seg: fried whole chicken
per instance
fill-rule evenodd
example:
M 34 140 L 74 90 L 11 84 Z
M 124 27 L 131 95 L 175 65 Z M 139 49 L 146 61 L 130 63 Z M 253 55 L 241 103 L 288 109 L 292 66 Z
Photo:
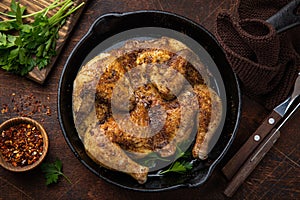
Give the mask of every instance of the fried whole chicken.
M 74 81 L 73 92 L 73 115 L 76 128 L 87 153 L 94 161 L 107 168 L 129 174 L 141 184 L 146 182 L 149 168 L 136 162 L 134 158 L 140 158 L 154 152 L 163 157 L 168 157 L 174 155 L 178 144 L 190 138 L 195 141 L 192 152 L 194 158 L 207 159 L 207 145 L 219 124 L 222 116 L 222 103 L 220 97 L 207 85 L 209 73 L 199 60 L 189 48 L 180 42 L 171 38 L 163 37 L 157 39 L 141 41 L 137 40 L 129 40 L 120 48 L 102 53 L 94 58 L 82 67 Z

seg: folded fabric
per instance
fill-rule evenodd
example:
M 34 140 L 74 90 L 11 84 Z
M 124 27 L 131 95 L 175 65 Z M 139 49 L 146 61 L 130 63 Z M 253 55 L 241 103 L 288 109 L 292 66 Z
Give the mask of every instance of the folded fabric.
M 217 39 L 225 51 L 227 58 L 233 69 L 240 79 L 243 92 L 250 96 L 260 99 L 262 104 L 268 109 L 272 109 L 287 97 L 290 93 L 293 87 L 294 82 L 300 70 L 300 39 L 299 28 L 294 28 L 282 33 L 278 34 L 273 26 L 265 21 L 274 14 L 289 2 L 287 1 L 274 0 L 272 1 L 268 0 L 264 1 L 256 0 L 239 0 L 237 6 L 237 8 L 230 12 L 221 12 L 217 15 L 215 34 Z M 298 34 L 294 33 L 298 30 Z

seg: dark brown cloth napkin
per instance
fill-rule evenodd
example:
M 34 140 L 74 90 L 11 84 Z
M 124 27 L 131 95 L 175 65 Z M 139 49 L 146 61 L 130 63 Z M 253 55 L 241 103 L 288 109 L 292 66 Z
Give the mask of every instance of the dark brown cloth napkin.
M 286 98 L 291 93 L 295 80 L 300 69 L 300 28 L 296 27 L 279 34 L 276 31 L 274 27 L 265 21 L 267 19 L 278 11 L 284 6 L 290 2 L 286 0 L 239 0 L 235 8 L 230 11 L 223 11 L 218 14 L 216 21 L 216 25 L 215 34 L 218 41 L 225 50 L 226 55 L 233 69 L 240 79 L 242 91 L 249 96 L 262 100 L 261 103 L 268 109 L 272 109 Z

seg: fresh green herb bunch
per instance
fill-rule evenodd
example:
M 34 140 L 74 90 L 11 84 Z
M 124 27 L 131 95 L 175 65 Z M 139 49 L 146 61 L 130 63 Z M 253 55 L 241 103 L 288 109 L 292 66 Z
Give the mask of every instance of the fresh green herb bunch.
M 55 0 L 54 2 L 44 9 L 34 13 L 25 15 L 26 7 L 20 5 L 20 3 L 13 0 L 11 0 L 10 11 L 6 13 L 0 12 L 0 15 L 10 18 L 8 20 L 0 21 L 0 65 L 2 69 L 21 75 L 25 75 L 32 70 L 36 66 L 41 69 L 48 65 L 52 57 L 56 55 L 56 41 L 58 38 L 58 32 L 60 28 L 65 22 L 67 17 L 81 7 L 83 3 L 75 7 L 73 0 Z M 53 9 L 59 9 L 52 17 L 47 17 L 48 11 Z

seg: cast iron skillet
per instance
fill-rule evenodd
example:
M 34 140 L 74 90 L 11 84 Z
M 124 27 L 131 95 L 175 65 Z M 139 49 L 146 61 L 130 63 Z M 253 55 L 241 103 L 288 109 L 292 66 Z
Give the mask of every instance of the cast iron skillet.
M 118 13 L 113 13 L 102 16 L 95 21 L 88 32 L 80 41 L 71 53 L 64 67 L 59 84 L 58 99 L 58 109 L 59 119 L 64 136 L 68 144 L 75 155 L 87 168 L 100 177 L 109 182 L 124 188 L 142 191 L 160 191 L 182 187 L 194 187 L 203 184 L 208 178 L 217 164 L 222 158 L 232 143 L 236 133 L 240 118 L 241 100 L 241 96 L 237 79 L 226 59 L 223 51 L 212 34 L 196 23 L 179 15 L 158 11 L 136 11 L 138 12 Z M 213 64 L 217 67 L 209 69 L 218 76 L 215 87 L 220 86 L 222 95 L 226 97 L 225 102 L 224 124 L 221 130 L 221 134 L 217 142 L 206 161 L 195 161 L 193 168 L 189 173 L 181 174 L 167 174 L 163 176 L 156 176 L 155 173 L 150 173 L 145 184 L 139 184 L 128 175 L 118 172 L 109 170 L 99 166 L 88 157 L 84 150 L 83 145 L 77 134 L 74 124 L 72 113 L 72 100 L 73 82 L 81 65 L 101 51 L 101 48 L 109 48 L 109 45 L 114 45 L 119 42 L 118 33 L 128 38 L 145 37 L 155 37 L 167 34 L 169 31 L 174 32 L 182 42 L 185 42 L 185 38 L 190 38 L 203 48 L 204 54 L 209 57 L 206 64 L 208 68 Z M 139 30 L 144 27 L 148 31 L 132 31 L 133 30 Z M 101 47 L 102 43 L 105 47 Z M 182 34 L 185 37 L 181 38 Z M 160 31 L 161 29 L 167 31 Z

